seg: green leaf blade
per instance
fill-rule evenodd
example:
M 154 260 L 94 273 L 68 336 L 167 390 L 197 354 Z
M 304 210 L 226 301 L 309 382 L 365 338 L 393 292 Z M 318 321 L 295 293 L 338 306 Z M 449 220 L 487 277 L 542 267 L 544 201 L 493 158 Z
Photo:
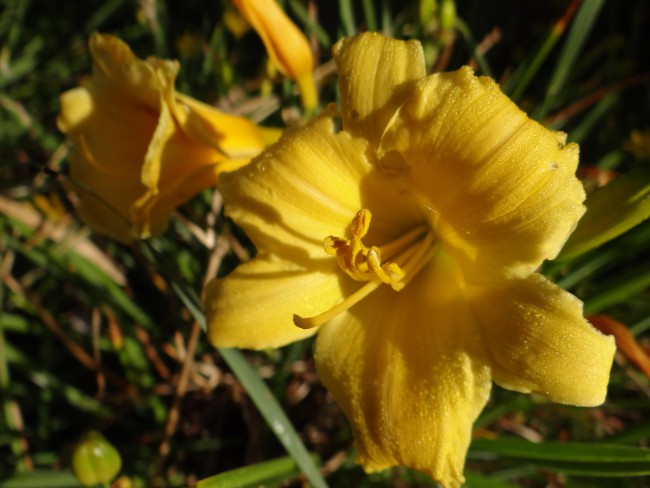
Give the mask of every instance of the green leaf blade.
M 527 462 L 538 467 L 586 477 L 607 477 L 642 476 L 650 474 L 650 450 L 626 446 L 606 444 L 568 443 L 551 442 L 533 443 L 516 439 L 499 439 L 493 440 L 480 439 L 473 441 L 470 449 L 473 454 L 489 454 L 504 458 Z
M 650 168 L 640 168 L 618 176 L 607 185 L 597 190 L 588 197 L 585 203 L 587 211 L 574 232 L 568 240 L 558 258 L 562 260 L 578 256 L 605 243 L 626 232 L 646 219 L 650 216 Z
M 298 474 L 299 468 L 295 461 L 292 457 L 288 456 L 268 461 L 227 471 L 199 481 L 194 488 L 239 488 L 249 486 L 256 486 L 263 485 L 270 480 L 281 478 L 286 479 Z M 317 462 L 317 458 L 314 456 L 312 461 Z

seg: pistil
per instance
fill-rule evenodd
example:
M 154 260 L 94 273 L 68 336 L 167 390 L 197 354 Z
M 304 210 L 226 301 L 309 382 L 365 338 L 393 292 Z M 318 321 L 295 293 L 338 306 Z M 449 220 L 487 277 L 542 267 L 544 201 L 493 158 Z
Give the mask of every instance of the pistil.
M 310 329 L 321 325 L 348 309 L 360 301 L 378 288 L 383 283 L 378 279 L 367 283 L 351 295 L 349 296 L 342 302 L 323 313 L 314 317 L 304 318 L 294 314 L 293 319 L 295 325 L 303 329 Z

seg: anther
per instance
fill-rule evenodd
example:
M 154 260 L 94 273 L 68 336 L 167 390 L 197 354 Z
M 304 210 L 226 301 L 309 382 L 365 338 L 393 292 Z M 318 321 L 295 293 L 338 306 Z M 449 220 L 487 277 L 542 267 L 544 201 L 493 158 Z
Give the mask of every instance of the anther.
M 374 246 L 369 248 L 363 244 L 362 239 L 368 232 L 372 216 L 371 211 L 362 208 L 353 218 L 351 228 L 352 237 L 348 239 L 329 235 L 324 242 L 324 251 L 331 255 L 337 255 L 340 267 L 352 278 L 358 281 L 370 281 L 376 278 L 397 290 L 402 288 L 398 281 L 404 274 L 396 263 L 388 263 L 382 264 L 382 252 L 379 247 Z M 396 241 L 401 247 L 409 243 L 401 238 Z M 411 240 L 415 234 L 409 233 L 406 238 Z M 392 247 L 388 250 L 395 252 L 400 248 Z

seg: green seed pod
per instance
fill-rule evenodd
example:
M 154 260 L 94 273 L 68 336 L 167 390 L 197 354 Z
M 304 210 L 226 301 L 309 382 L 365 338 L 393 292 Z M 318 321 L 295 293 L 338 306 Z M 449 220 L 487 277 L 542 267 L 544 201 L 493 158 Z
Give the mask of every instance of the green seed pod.
M 103 435 L 96 431 L 90 431 L 82 436 L 73 453 L 72 462 L 73 471 L 79 482 L 84 486 L 93 486 L 97 484 L 107 483 L 114 479 L 121 469 L 121 457 L 119 453 L 113 445 L 109 443 Z

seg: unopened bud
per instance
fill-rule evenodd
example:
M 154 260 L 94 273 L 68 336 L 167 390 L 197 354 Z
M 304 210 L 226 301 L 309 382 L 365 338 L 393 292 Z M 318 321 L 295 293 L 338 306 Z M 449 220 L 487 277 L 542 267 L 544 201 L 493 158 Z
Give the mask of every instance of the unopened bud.
M 121 458 L 119 453 L 115 447 L 107 441 L 103 435 L 95 431 L 90 431 L 81 438 L 74 450 L 72 460 L 72 466 L 74 474 L 80 483 L 84 486 L 93 486 L 99 484 L 108 483 L 115 478 L 121 468 Z

